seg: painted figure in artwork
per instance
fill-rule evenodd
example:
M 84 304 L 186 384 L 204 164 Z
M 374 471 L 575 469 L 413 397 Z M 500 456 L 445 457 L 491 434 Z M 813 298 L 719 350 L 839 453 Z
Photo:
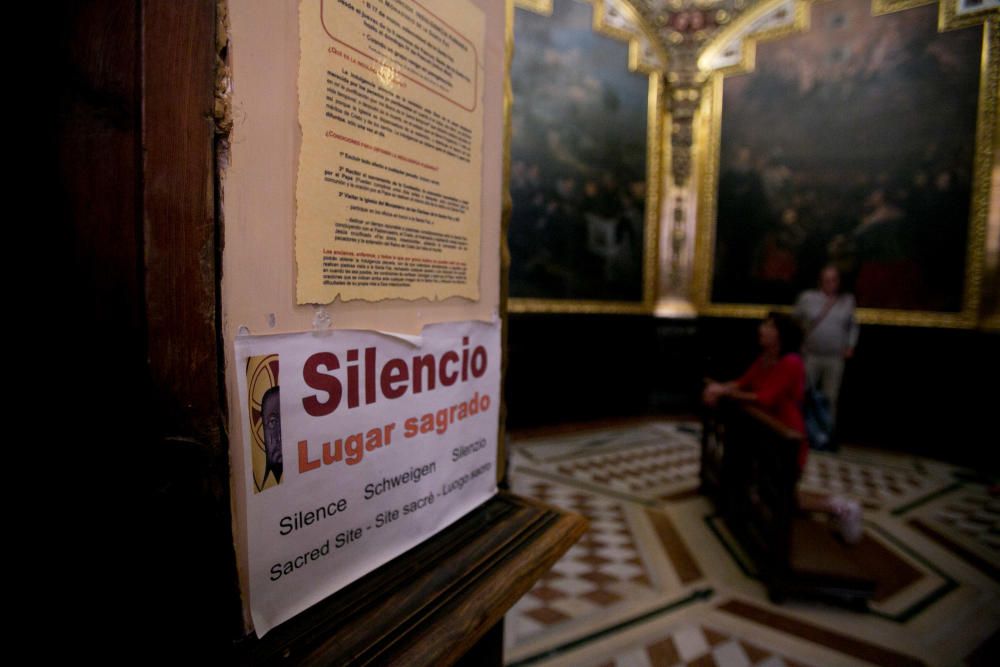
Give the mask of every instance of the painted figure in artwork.
M 283 470 L 283 461 L 281 435 L 280 396 L 280 388 L 276 386 L 268 390 L 263 396 L 261 406 L 263 421 L 263 430 L 266 454 L 265 470 L 262 481 L 266 481 L 268 474 L 273 475 L 276 481 L 280 482 Z

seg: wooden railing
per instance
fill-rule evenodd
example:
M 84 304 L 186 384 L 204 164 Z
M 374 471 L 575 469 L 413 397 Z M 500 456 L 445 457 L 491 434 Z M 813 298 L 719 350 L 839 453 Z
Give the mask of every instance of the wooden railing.
M 759 575 L 773 600 L 782 600 L 788 595 L 820 597 L 862 607 L 874 591 L 876 582 L 858 573 L 865 571 L 863 564 L 855 562 L 857 553 L 837 538 L 825 521 L 818 521 L 800 511 L 798 501 L 799 453 L 803 436 L 751 405 L 723 397 L 716 408 L 706 408 L 703 425 L 701 479 L 703 492 L 712 499 L 730 531 L 753 560 Z

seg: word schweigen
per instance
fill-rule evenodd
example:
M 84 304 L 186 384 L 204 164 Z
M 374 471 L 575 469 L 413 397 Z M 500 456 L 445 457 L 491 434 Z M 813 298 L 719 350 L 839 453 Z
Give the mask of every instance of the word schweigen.
M 367 484 L 364 489 L 364 498 L 369 499 L 401 485 L 419 482 L 422 477 L 432 473 L 436 470 L 436 462 L 433 461 L 421 466 L 411 466 L 409 470 L 402 473 L 388 477 L 384 477 L 378 482 Z
M 301 401 L 306 412 L 313 417 L 327 416 L 339 408 L 344 397 L 345 383 L 337 372 L 342 371 L 346 376 L 346 401 L 348 409 L 361 406 L 363 384 L 364 404 L 373 404 L 381 395 L 390 400 L 399 398 L 409 392 L 416 394 L 434 390 L 438 385 L 449 386 L 483 376 L 487 370 L 488 358 L 486 348 L 480 345 L 469 351 L 469 337 L 463 337 L 461 351 L 451 350 L 444 352 L 438 360 L 434 354 L 416 355 L 409 362 L 399 358 L 390 359 L 377 370 L 377 347 L 365 347 L 363 363 L 359 358 L 360 350 L 352 348 L 346 352 L 346 365 L 342 368 L 339 356 L 331 352 L 321 352 L 311 355 L 303 366 L 303 379 L 309 387 L 326 394 L 325 398 L 319 393 L 304 397 Z

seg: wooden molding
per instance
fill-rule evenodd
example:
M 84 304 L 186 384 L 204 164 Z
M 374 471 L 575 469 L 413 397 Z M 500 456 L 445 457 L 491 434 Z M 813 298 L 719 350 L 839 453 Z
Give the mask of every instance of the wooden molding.
M 582 517 L 506 493 L 500 493 L 442 533 L 404 554 L 316 606 L 272 630 L 264 639 L 250 638 L 237 648 L 236 662 L 249 665 L 330 665 L 404 664 L 409 665 L 452 665 L 477 643 L 583 533 L 588 523 Z

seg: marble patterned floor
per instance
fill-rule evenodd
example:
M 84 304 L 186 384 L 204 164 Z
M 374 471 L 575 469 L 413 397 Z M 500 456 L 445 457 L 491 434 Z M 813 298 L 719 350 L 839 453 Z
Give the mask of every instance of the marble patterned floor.
M 1000 664 L 1000 501 L 957 468 L 931 460 L 846 448 L 836 454 L 812 452 L 801 482 L 802 490 L 855 497 L 864 508 L 865 537 L 859 546 L 881 564 L 880 585 L 866 612 L 854 612 L 801 600 L 772 605 L 745 556 L 709 503 L 698 494 L 699 444 L 697 424 L 651 422 L 511 440 L 509 481 L 514 492 L 580 513 L 590 520 L 589 532 L 510 610 L 505 621 L 505 661 L 506 665 L 655 667 L 681 665 L 957 665 Z

